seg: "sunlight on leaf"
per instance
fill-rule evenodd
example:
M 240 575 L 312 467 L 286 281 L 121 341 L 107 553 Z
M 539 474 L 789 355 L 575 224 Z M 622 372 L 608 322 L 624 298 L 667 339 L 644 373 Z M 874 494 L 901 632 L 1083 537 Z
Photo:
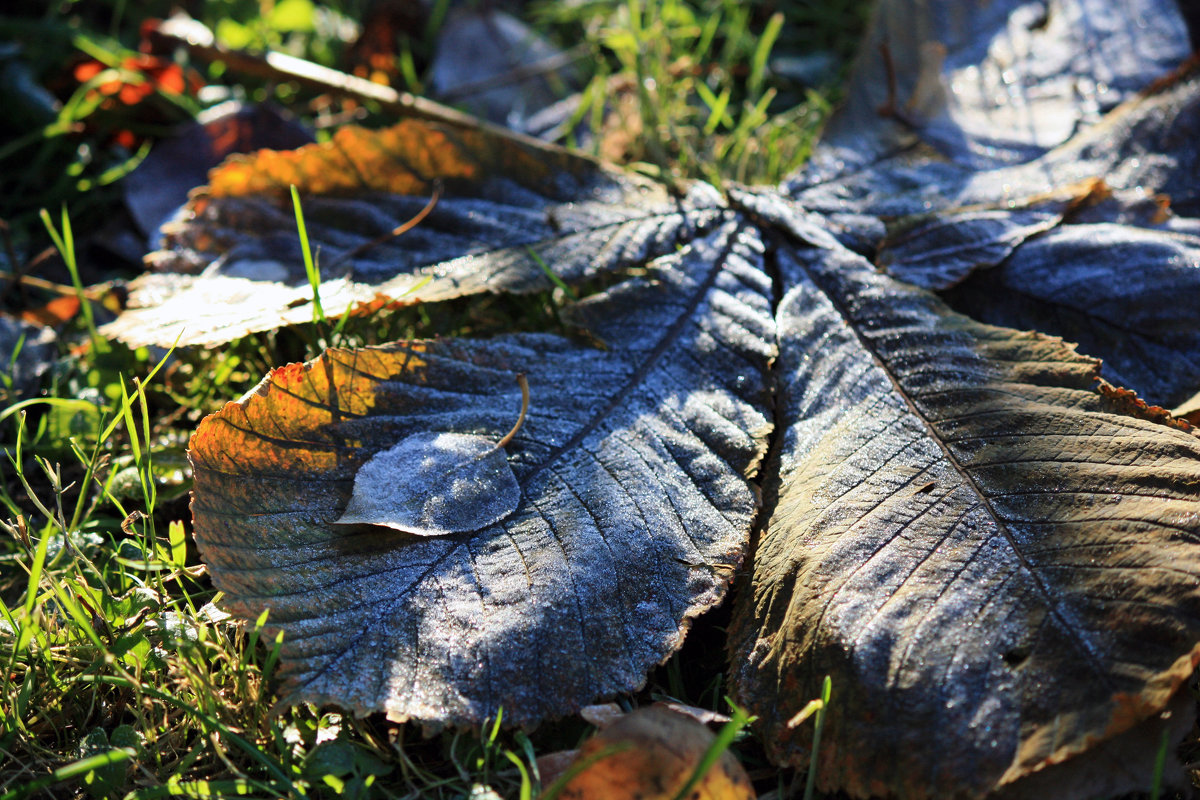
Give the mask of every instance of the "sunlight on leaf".
M 506 723 L 529 725 L 641 684 L 649 668 L 677 649 L 692 618 L 721 600 L 748 539 L 758 504 L 749 480 L 761 462 L 770 430 L 768 372 L 774 341 L 762 243 L 752 226 L 734 220 L 671 255 L 647 264 L 648 272 L 563 309 L 563 316 L 607 343 L 606 351 L 548 334 L 510 334 L 486 340 L 453 339 L 396 343 L 387 347 L 328 351 L 316 361 L 276 369 L 255 391 L 206 419 L 192 438 L 189 454 L 195 473 L 194 529 L 198 545 L 232 612 L 252 618 L 270 607 L 269 627 L 284 633 L 280 668 L 288 701 L 333 702 L 363 714 L 382 710 L 395 720 L 477 725 L 503 707 Z M 504 449 L 520 490 L 518 508 L 492 524 L 448 536 L 402 536 L 380 525 L 337 524 L 351 500 L 356 478 L 371 459 L 415 434 L 458 433 L 498 441 L 519 402 L 512 374 L 525 372 L 537 394 L 525 422 Z
M 699 183 L 685 198 L 672 197 L 662 186 L 622 174 L 564 150 L 410 119 L 382 132 L 343 127 L 330 142 L 296 149 L 232 156 L 210 174 L 210 184 L 194 195 L 182 223 L 166 226 L 164 248 L 148 257 L 156 269 L 132 283 L 128 309 L 103 332 L 130 345 L 171 344 L 183 329 L 180 345 L 217 345 L 252 332 L 309 322 L 314 318 L 313 295 L 290 195 L 293 184 L 303 201 L 307 239 L 322 261 L 320 300 L 325 317 L 334 317 L 381 301 L 430 302 L 485 292 L 533 292 L 602 275 L 674 251 L 675 246 L 712 227 L 727 213 L 714 189 Z M 406 231 L 404 224 L 416 217 L 420 223 Z M 435 208 L 429 200 L 443 186 Z M 553 278 L 540 265 L 550 265 Z

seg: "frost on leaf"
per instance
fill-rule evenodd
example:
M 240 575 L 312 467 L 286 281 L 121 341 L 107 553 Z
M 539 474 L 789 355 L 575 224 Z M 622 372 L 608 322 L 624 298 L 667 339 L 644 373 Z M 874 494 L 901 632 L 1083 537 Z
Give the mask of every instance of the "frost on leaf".
M 312 296 L 289 192 L 294 184 L 301 194 L 309 240 L 321 271 L 320 301 L 329 316 L 380 303 L 428 302 L 483 292 L 530 292 L 554 286 L 542 265 L 548 265 L 561 281 L 577 281 L 668 253 L 721 218 L 720 200 L 711 188 L 700 186 L 686 198 L 675 198 L 659 185 L 628 176 L 557 148 L 414 119 L 377 132 L 351 127 L 340 129 L 331 141 L 292 150 L 231 157 L 210 173 L 209 184 L 194 193 L 179 222 L 164 226 L 163 249 L 147 258 L 154 270 L 131 284 L 130 309 L 105 328 L 105 334 L 134 345 L 215 345 L 251 333 L 313 320 Z M 415 227 L 398 236 L 389 235 L 428 206 L 438 182 L 443 187 L 436 205 Z
M 786 293 L 778 309 L 780 449 L 764 489 L 770 510 L 730 631 L 734 695 L 765 722 L 764 738 L 781 763 L 808 764 L 811 728 L 786 725 L 831 675 L 834 692 L 818 756 L 820 785 L 858 797 L 1093 797 L 1149 788 L 1160 743 L 1179 739 L 1196 718 L 1187 686 L 1200 654 L 1200 437 L 1127 391 L 1170 401 L 1200 389 L 1195 363 L 1198 325 L 1185 300 L 1200 289 L 1194 238 L 1198 83 L 1184 72 L 1159 82 L 1187 53 L 1186 32 L 1173 3 L 1147 0 L 1129 6 L 1083 1 L 1044 4 L 994 3 L 969 14 L 958 4 L 881 4 L 874 31 L 887 30 L 899 87 L 888 109 L 887 82 L 862 83 L 863 76 L 886 72 L 869 40 L 858 78 L 866 96 L 851 100 L 813 164 L 788 182 L 782 195 L 747 193 L 736 201 L 792 235 L 774 251 Z M 955 306 L 989 319 L 1063 335 L 994 327 L 957 313 L 937 296 L 897 277 L 940 289 Z M 1082 95 L 1061 81 L 1097 88 Z M 871 116 L 874 101 L 891 116 Z
M 269 624 L 284 632 L 281 667 L 289 701 L 333 702 L 359 713 L 378 711 L 435 725 L 478 724 L 504 708 L 504 720 L 526 726 L 642 684 L 648 670 L 678 647 L 691 618 L 720 601 L 745 548 L 758 503 L 751 485 L 770 434 L 768 365 L 775 352 L 769 279 L 762 270 L 763 248 L 756 230 L 733 220 L 632 278 L 563 312 L 608 345 L 604 351 L 548 334 L 512 334 L 491 339 L 411 342 L 354 351 L 332 350 L 313 362 L 278 368 L 249 396 L 205 420 L 192 439 L 195 537 L 231 612 L 253 618 L 270 608 Z M 435 431 L 499 439 L 521 402 L 513 373 L 526 373 L 534 399 L 523 426 L 504 448 L 521 493 L 514 513 L 480 529 L 441 536 L 407 536 L 378 525 L 337 524 L 350 500 L 355 476 L 370 459 L 416 433 Z
M 410 435 L 394 446 L 376 454 L 357 471 L 352 498 L 337 523 L 381 525 L 417 535 L 430 536 L 477 530 L 502 520 L 515 510 L 520 500 L 520 488 L 502 449 L 489 439 L 480 436 L 452 433 L 424 432 Z
M 1084 751 L 1167 708 L 1200 659 L 1200 497 L 1200 437 L 1128 415 L 1094 388 L 1099 365 L 1054 337 L 981 325 L 951 312 L 932 295 L 875 273 L 868 262 L 843 249 L 810 247 L 779 252 L 791 288 L 779 311 L 783 437 L 774 509 L 754 557 L 753 577 L 736 614 L 732 635 L 735 695 L 767 722 L 767 738 L 780 760 L 806 764 L 807 726 L 789 730 L 786 721 L 818 693 L 824 674 L 832 675 L 835 698 L 822 741 L 820 782 L 859 797 L 978 796 Z M 930 731 L 938 731 L 939 747 L 926 747 Z
M 503 448 L 518 433 L 527 412 L 529 396 L 527 378 L 520 374 L 517 379 L 522 390 L 522 407 L 516 425 L 498 442 L 480 436 L 449 432 L 419 432 L 406 437 L 397 444 L 374 455 L 357 472 L 350 501 L 337 523 L 381 525 L 416 535 L 438 535 L 475 531 L 502 520 L 516 510 L 520 502 L 521 490 Z

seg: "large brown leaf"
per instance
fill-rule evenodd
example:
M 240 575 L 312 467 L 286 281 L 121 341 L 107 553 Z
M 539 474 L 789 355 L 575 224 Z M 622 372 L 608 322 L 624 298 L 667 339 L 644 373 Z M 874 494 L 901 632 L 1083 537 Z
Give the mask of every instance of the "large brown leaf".
M 699 230 L 709 229 L 721 215 L 717 194 L 701 184 L 686 198 L 674 198 L 660 185 L 630 177 L 558 148 L 503 138 L 484 131 L 410 120 L 381 131 L 344 127 L 328 142 L 289 151 L 267 151 L 229 158 L 194 195 L 179 224 L 167 226 L 163 250 L 148 257 L 157 271 L 132 283 L 129 309 L 103 332 L 130 345 L 214 345 L 250 333 L 313 320 L 312 293 L 306 273 L 289 191 L 293 184 L 302 194 L 307 231 L 323 277 L 319 300 L 330 317 L 374 301 L 428 302 L 488 291 L 529 292 L 554 286 L 543 265 L 549 265 L 560 280 L 575 281 L 671 252 Z M 419 215 L 440 182 L 443 188 L 436 208 L 404 235 L 389 238 L 388 233 Z
M 767 365 L 774 352 L 769 280 L 761 270 L 762 247 L 755 230 L 733 220 L 679 253 L 653 264 L 651 279 L 634 279 L 577 305 L 572 317 L 608 343 L 604 351 L 545 334 L 511 335 L 487 341 L 414 342 L 357 351 L 329 351 L 315 362 L 276 369 L 252 394 L 204 421 L 192 440 L 195 536 L 231 611 L 251 618 L 269 608 L 269 625 L 284 632 L 282 668 L 290 701 L 334 702 L 360 713 L 384 710 L 395 720 L 416 719 L 433 725 L 478 723 L 503 709 L 505 721 L 527 725 L 570 711 L 600 695 L 634 690 L 650 668 L 677 648 L 692 617 L 720 601 L 742 555 L 757 505 L 748 477 L 756 471 L 769 435 Z M 415 431 L 499 436 L 510 427 L 520 399 L 513 373 L 526 373 L 532 394 L 528 418 L 506 451 L 522 495 L 516 512 L 481 530 L 443 536 L 416 536 L 376 525 L 338 525 L 360 465 Z
M 790 289 L 780 309 L 780 403 L 785 420 L 775 507 L 754 558 L 753 577 L 734 620 L 734 683 L 739 697 L 768 722 L 766 739 L 782 761 L 801 762 L 810 728 L 789 729 L 786 723 L 833 675 L 834 695 L 821 752 L 821 784 L 862 797 L 878 794 L 902 797 L 980 796 L 1125 730 L 1166 706 L 1200 659 L 1200 440 L 1192 432 L 1158 423 L 1115 390 L 1095 388 L 1099 365 L 1057 338 L 982 325 L 950 311 L 931 294 L 877 274 L 862 258 L 833 246 L 776 249 Z

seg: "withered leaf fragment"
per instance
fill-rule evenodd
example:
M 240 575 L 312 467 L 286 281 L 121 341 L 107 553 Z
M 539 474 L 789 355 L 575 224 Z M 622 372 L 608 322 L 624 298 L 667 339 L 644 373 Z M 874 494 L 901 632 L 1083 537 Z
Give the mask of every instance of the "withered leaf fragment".
M 210 174 L 209 184 L 194 194 L 180 223 L 165 226 L 163 249 L 147 258 L 156 271 L 132 282 L 129 309 L 103 332 L 130 345 L 216 345 L 252 332 L 311 322 L 313 294 L 306 272 L 289 193 L 294 184 L 302 194 L 306 229 L 321 272 L 320 301 L 331 318 L 366 304 L 429 302 L 484 292 L 529 292 L 553 287 L 546 266 L 562 281 L 578 281 L 668 253 L 700 231 L 709 230 L 722 216 L 715 190 L 702 186 L 686 198 L 673 197 L 660 185 L 626 175 L 560 149 L 507 140 L 490 133 L 408 119 L 383 131 L 341 128 L 330 141 L 293 150 L 232 157 Z M 387 235 L 422 211 L 439 181 L 445 187 L 433 211 L 403 236 Z
M 624 715 L 592 736 L 578 751 L 574 763 L 584 767 L 566 782 L 556 796 L 565 800 L 674 800 L 685 787 L 716 737 L 702 723 L 663 704 L 655 704 Z M 686 796 L 694 800 L 752 800 L 756 795 L 745 769 L 732 752 L 726 749 Z
M 599 696 L 634 690 L 653 666 L 677 648 L 692 617 L 720 601 L 745 547 L 758 504 L 747 477 L 756 473 L 769 433 L 767 367 L 775 352 L 769 279 L 762 271 L 763 248 L 755 229 L 733 219 L 677 253 L 649 264 L 649 271 L 563 311 L 608 344 L 605 351 L 546 334 L 512 334 L 485 341 L 438 340 L 351 351 L 330 350 L 314 362 L 278 368 L 252 394 L 203 421 L 190 445 L 196 486 L 193 506 L 197 541 L 231 612 L 254 617 L 269 609 L 269 625 L 284 632 L 281 666 L 288 701 L 333 702 L 361 714 L 382 710 L 395 720 L 415 719 L 433 726 L 477 724 L 503 710 L 504 719 L 523 726 L 570 712 Z M 374 455 L 419 432 L 440 431 L 499 438 L 519 403 L 513 373 L 527 374 L 534 398 L 523 426 L 505 449 L 522 494 L 515 512 L 479 530 L 440 536 L 406 536 L 376 525 L 336 525 L 350 498 L 355 475 Z
M 351 499 L 337 523 L 381 525 L 416 535 L 438 535 L 475 531 L 500 521 L 517 509 L 521 496 L 521 490 L 503 449 L 518 432 L 526 416 L 529 400 L 529 389 L 525 375 L 518 375 L 518 382 L 522 391 L 521 413 L 512 430 L 497 442 L 481 436 L 449 432 L 418 432 L 404 438 L 398 444 L 377 453 L 357 470 Z

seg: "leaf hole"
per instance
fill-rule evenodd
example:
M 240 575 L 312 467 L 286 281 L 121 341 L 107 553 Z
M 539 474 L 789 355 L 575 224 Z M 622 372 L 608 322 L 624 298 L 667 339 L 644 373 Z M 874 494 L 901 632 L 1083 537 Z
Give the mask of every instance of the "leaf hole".
M 1002 658 L 1006 665 L 1013 669 L 1018 669 L 1028 660 L 1030 653 L 1028 649 L 1023 647 L 1017 647 L 1009 650 L 1003 654 Z

